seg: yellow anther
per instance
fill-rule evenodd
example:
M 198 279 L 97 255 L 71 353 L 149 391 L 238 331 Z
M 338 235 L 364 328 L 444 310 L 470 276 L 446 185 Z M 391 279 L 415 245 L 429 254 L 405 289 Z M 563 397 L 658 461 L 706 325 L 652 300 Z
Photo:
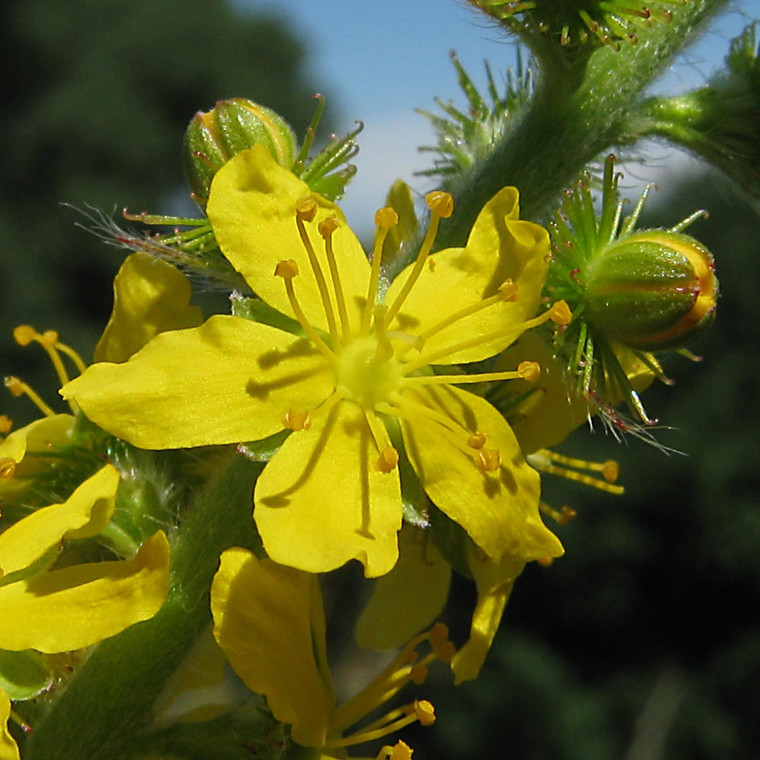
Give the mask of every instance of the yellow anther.
M 537 382 L 541 374 L 541 367 L 536 361 L 523 361 L 518 366 L 517 370 L 521 378 L 530 383 L 534 383 Z
M 295 431 L 306 430 L 311 427 L 311 419 L 308 411 L 301 412 L 291 409 L 282 416 L 282 421 L 285 428 Z
M 569 306 L 566 301 L 561 300 L 554 303 L 550 309 L 550 319 L 558 325 L 568 325 L 572 320 L 573 316 Z
M 550 557 L 546 556 L 548 557 L 543 557 L 537 558 L 536 562 L 540 565 L 544 567 L 548 567 L 552 565 L 554 561 L 554 557 Z
M 485 473 L 490 472 L 498 471 L 501 465 L 501 456 L 499 450 L 493 449 L 486 449 L 484 448 L 479 451 L 475 457 L 475 462 L 479 470 Z
M 507 278 L 498 288 L 498 292 L 502 300 L 508 302 L 515 302 L 518 298 L 518 287 L 511 278 Z
M 11 431 L 13 424 L 12 420 L 4 414 L 0 416 L 0 434 L 4 435 L 9 433 Z
M 432 213 L 441 218 L 448 218 L 452 215 L 454 208 L 454 204 L 453 197 L 448 193 L 444 191 L 434 191 L 425 195 L 425 202 Z
M 37 332 L 31 325 L 19 325 L 13 329 L 13 337 L 17 344 L 24 347 L 29 345 L 37 336 Z
M 456 648 L 452 642 L 447 640 L 441 644 L 434 647 L 434 652 L 438 660 L 447 664 L 451 662 L 456 652 Z
M 59 339 L 59 335 L 57 331 L 53 330 L 47 330 L 40 335 L 40 341 L 42 345 L 48 348 L 56 348 L 58 344 Z
M 318 207 L 316 200 L 311 196 L 305 196 L 296 202 L 296 213 L 299 220 L 310 222 L 315 218 Z
M 321 236 L 326 239 L 330 237 L 340 226 L 340 224 L 335 216 L 330 216 L 318 224 L 318 230 Z
M 276 264 L 274 275 L 286 279 L 291 279 L 299 274 L 299 269 L 297 263 L 292 259 L 290 260 L 281 260 Z
M 380 470 L 385 473 L 388 473 L 392 471 L 397 467 L 399 459 L 399 453 L 394 447 L 385 447 L 381 452 L 376 464 Z
M 432 725 L 435 721 L 435 714 L 433 705 L 428 700 L 418 700 L 414 702 L 413 711 L 422 726 L 427 726 Z
M 15 475 L 16 469 L 16 463 L 12 458 L 6 457 L 0 457 L 0 481 L 10 480 Z
M 377 758 L 385 757 L 389 760 L 411 760 L 413 751 L 407 744 L 400 740 L 392 747 L 387 746 L 383 748 Z
M 410 674 L 410 681 L 417 685 L 421 685 L 426 679 L 429 673 L 429 669 L 424 665 L 416 665 L 412 667 Z
M 375 215 L 375 224 L 382 229 L 388 229 L 398 224 L 399 218 L 397 213 L 392 207 L 385 207 L 378 209 Z
M 474 449 L 479 450 L 483 448 L 487 440 L 486 434 L 478 431 L 468 438 L 467 445 Z
M 577 516 L 577 511 L 570 507 L 565 505 L 561 508 L 560 515 L 558 521 L 559 524 L 564 525 L 568 524 L 569 522 Z
M 24 395 L 26 388 L 26 384 L 17 377 L 13 376 L 9 376 L 4 379 L 5 388 L 6 387 L 12 395 L 18 397 Z
M 438 622 L 429 631 L 428 636 L 431 646 L 435 648 L 448 641 L 449 633 L 449 629 L 446 624 Z
M 609 460 L 603 463 L 601 472 L 605 480 L 609 483 L 616 483 L 619 476 L 619 466 L 617 462 L 613 460 Z

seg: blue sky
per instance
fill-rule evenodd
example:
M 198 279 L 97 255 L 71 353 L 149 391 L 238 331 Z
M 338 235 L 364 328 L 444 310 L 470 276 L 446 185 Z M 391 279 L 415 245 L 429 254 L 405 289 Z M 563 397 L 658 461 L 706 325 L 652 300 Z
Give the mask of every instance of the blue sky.
M 395 178 L 400 176 L 422 193 L 430 188 L 430 181 L 414 176 L 414 171 L 428 167 L 430 157 L 417 152 L 418 145 L 434 143 L 432 129 L 415 108 L 435 109 L 434 96 L 463 105 L 448 52 L 454 48 L 465 67 L 479 85 L 484 82 L 483 61 L 488 59 L 497 73 L 514 64 L 515 48 L 498 30 L 484 22 L 462 1 L 444 0 L 235 0 L 236 5 L 256 13 L 265 13 L 285 19 L 307 43 L 310 80 L 330 94 L 328 106 L 337 116 L 338 131 L 347 132 L 357 118 L 366 124 L 360 139 L 361 151 L 355 162 L 359 171 L 342 205 L 358 231 L 368 231 L 375 208 L 382 204 L 385 190 Z M 719 64 L 728 49 L 728 42 L 750 21 L 748 14 L 757 0 L 737 1 L 733 10 L 723 15 L 700 42 L 679 60 L 660 86 L 674 92 L 700 84 Z M 650 158 L 659 172 L 667 156 L 662 151 Z

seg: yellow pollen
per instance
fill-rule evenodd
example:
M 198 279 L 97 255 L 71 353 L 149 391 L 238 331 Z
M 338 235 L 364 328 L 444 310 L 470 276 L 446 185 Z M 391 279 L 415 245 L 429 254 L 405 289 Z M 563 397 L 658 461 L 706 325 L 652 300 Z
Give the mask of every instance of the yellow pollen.
M 292 259 L 290 260 L 281 260 L 276 264 L 274 275 L 286 279 L 291 279 L 299 274 L 299 269 L 297 263 Z
M 424 665 L 416 665 L 412 667 L 410 674 L 410 681 L 416 685 L 421 685 L 426 679 L 429 673 L 429 669 Z
M 378 467 L 383 473 L 388 473 L 394 470 L 397 466 L 399 459 L 399 453 L 394 447 L 386 447 L 382 450 L 377 462 Z
M 11 431 L 13 424 L 12 420 L 4 414 L 0 416 L 0 434 L 7 434 Z
M 453 196 L 445 191 L 434 191 L 425 195 L 425 202 L 432 213 L 441 218 L 448 218 L 453 214 L 454 206 Z
M 483 448 L 475 455 L 475 463 L 479 470 L 484 473 L 498 471 L 501 465 L 501 456 L 499 450 L 495 449 L 487 449 Z
M 486 442 L 487 438 L 485 434 L 481 432 L 476 432 L 467 440 L 467 445 L 474 449 L 479 450 L 483 448 Z
M 321 236 L 326 239 L 332 235 L 340 226 L 340 225 L 336 217 L 332 216 L 327 218 L 318 224 L 318 230 Z
M 59 335 L 57 331 L 51 330 L 47 330 L 41 334 L 41 344 L 48 348 L 54 348 L 58 346 Z
M 449 641 L 449 629 L 446 624 L 438 622 L 432 627 L 428 633 L 428 638 L 431 645 L 434 649 Z
M 560 300 L 553 304 L 549 311 L 551 321 L 559 325 L 568 325 L 572 320 L 573 316 L 569 306 L 566 301 Z
M 375 217 L 375 224 L 382 229 L 388 229 L 398 224 L 399 218 L 397 213 L 392 207 L 384 207 L 377 210 Z
M 290 408 L 283 416 L 281 420 L 286 428 L 294 431 L 307 430 L 311 427 L 311 419 L 308 411 L 300 412 Z
M 35 329 L 28 325 L 19 325 L 13 329 L 13 337 L 17 344 L 23 347 L 27 346 L 37 337 L 37 333 Z
M 0 460 L 0 481 L 6 481 L 12 479 L 16 471 L 16 463 L 12 458 L 6 457 L 2 457 Z
M 518 366 L 517 370 L 521 378 L 530 383 L 534 383 L 537 382 L 541 374 L 541 367 L 536 361 L 523 361 Z
M 545 557 L 537 558 L 536 562 L 540 565 L 544 567 L 548 567 L 554 563 L 554 557 Z
M 499 286 L 498 291 L 503 301 L 510 302 L 515 302 L 518 298 L 518 287 L 511 278 L 508 278 Z
M 616 483 L 619 476 L 619 466 L 617 462 L 613 460 L 604 461 L 601 471 L 604 478 L 608 483 Z
M 413 751 L 407 744 L 400 740 L 392 747 L 388 746 L 383 747 L 375 760 L 411 760 Z
M 421 725 L 426 726 L 432 725 L 435 721 L 435 714 L 433 705 L 428 700 L 419 700 L 414 702 L 414 712 Z
M 25 388 L 26 384 L 21 381 L 18 377 L 13 376 L 9 376 L 4 379 L 5 386 L 13 396 L 18 397 L 22 396 L 25 392 Z
M 310 222 L 315 218 L 318 209 L 318 205 L 315 199 L 310 196 L 305 196 L 296 202 L 296 212 L 297 218 L 303 221 Z

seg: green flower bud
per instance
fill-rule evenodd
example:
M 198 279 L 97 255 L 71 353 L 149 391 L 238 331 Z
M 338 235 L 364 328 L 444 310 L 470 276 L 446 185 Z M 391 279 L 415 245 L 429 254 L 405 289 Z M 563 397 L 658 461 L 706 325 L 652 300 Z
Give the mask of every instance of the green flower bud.
M 219 101 L 211 111 L 196 113 L 186 131 L 184 139 L 185 170 L 195 198 L 201 205 L 205 206 L 212 178 L 221 166 L 238 153 L 257 144 L 264 144 L 278 163 L 291 170 L 296 157 L 297 142 L 294 132 L 288 124 L 272 110 L 243 98 Z
M 635 233 L 606 247 L 589 262 L 585 270 L 585 316 L 589 322 L 615 339 L 630 346 L 649 351 L 655 351 L 680 346 L 697 331 L 710 323 L 714 315 L 718 291 L 712 256 L 698 241 L 682 233 L 659 230 L 647 230 Z

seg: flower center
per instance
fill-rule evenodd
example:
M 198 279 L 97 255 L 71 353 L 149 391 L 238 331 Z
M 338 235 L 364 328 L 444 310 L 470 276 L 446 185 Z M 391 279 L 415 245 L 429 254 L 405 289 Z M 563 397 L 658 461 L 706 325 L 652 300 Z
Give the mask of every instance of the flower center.
M 339 352 L 337 371 L 337 386 L 344 391 L 344 398 L 355 402 L 364 408 L 374 408 L 378 403 L 387 402 L 392 395 L 401 388 L 403 382 L 402 365 L 393 353 L 389 354 L 375 336 L 359 336 Z

